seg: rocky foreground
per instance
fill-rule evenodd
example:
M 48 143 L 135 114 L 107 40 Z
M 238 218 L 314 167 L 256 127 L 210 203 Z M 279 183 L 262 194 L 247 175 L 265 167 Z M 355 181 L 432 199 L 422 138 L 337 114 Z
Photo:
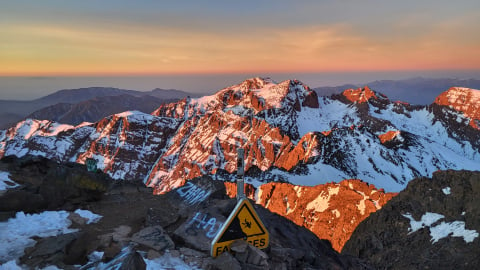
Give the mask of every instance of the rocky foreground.
M 193 268 L 212 269 L 373 269 L 361 260 L 349 255 L 342 255 L 334 250 L 328 241 L 322 240 L 306 229 L 260 206 L 254 206 L 270 234 L 270 246 L 263 251 L 248 245 L 242 241 L 235 243 L 235 254 L 225 253 L 214 259 L 209 255 L 211 241 L 236 204 L 236 200 L 227 197 L 224 182 L 198 179 L 164 195 L 152 195 L 152 190 L 140 184 L 111 182 L 106 174 L 99 172 L 87 172 L 84 166 L 76 164 L 59 164 L 40 157 L 26 157 L 21 159 L 5 158 L 0 162 L 0 170 L 10 172 L 11 178 L 22 187 L 9 190 L 0 197 L 0 218 L 2 222 L 14 217 L 16 212 L 36 213 L 46 210 L 65 210 L 86 209 L 103 217 L 96 223 L 87 224 L 84 219 L 74 214 L 69 215 L 73 227 L 80 231 L 54 237 L 34 238 L 37 242 L 34 247 L 26 249 L 19 263 L 33 269 L 53 265 L 63 269 L 92 269 L 98 266 L 112 267 L 121 265 L 138 269 L 145 267 L 144 258 L 153 259 L 169 254 L 174 258 L 179 258 Z M 103 252 L 99 261 L 92 261 L 93 252 Z
M 406 189 L 387 203 L 383 208 L 367 217 L 356 229 L 342 250 L 342 254 L 349 254 L 366 260 L 377 269 L 479 269 L 480 263 L 480 172 L 448 170 L 434 173 L 432 178 L 418 178 L 410 181 Z

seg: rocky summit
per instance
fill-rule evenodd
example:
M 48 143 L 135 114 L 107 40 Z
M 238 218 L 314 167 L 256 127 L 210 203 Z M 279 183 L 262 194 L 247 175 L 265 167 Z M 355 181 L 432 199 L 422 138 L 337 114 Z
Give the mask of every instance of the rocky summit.
M 377 269 L 477 269 L 480 265 L 480 206 L 479 202 L 480 186 L 480 172 L 448 170 L 434 173 L 432 178 L 418 178 L 410 181 L 406 189 L 393 198 L 378 211 L 373 213 L 358 226 L 344 247 L 342 253 L 357 256 L 368 261 Z
M 85 167 L 78 165 L 59 164 L 40 158 L 27 156 L 21 159 L 10 158 L 1 162 L 2 169 L 10 171 L 13 179 L 19 182 L 20 186 L 9 190 L 0 197 L 3 201 L 20 199 L 40 195 L 44 203 L 33 209 L 23 210 L 27 213 L 40 213 L 45 210 L 59 210 L 68 211 L 71 226 L 77 231 L 50 237 L 34 237 L 34 244 L 25 249 L 19 260 L 19 264 L 32 269 L 54 265 L 63 269 L 145 269 L 145 260 L 153 260 L 160 257 L 178 260 L 193 269 L 372 269 L 368 264 L 352 256 L 340 254 L 332 248 L 328 241 L 320 239 L 308 230 L 258 205 L 253 206 L 270 234 L 270 244 L 267 249 L 261 250 L 243 241 L 235 242 L 232 246 L 233 253 L 224 253 L 216 258 L 210 257 L 210 244 L 236 204 L 236 200 L 228 197 L 224 182 L 207 179 L 194 179 L 185 186 L 162 195 L 153 195 L 151 189 L 129 182 L 114 182 L 101 172 L 87 172 Z M 78 190 L 98 190 L 97 197 L 72 196 L 79 193 L 71 192 L 60 199 L 56 196 L 43 196 L 38 190 L 48 186 L 52 194 L 65 193 L 64 184 L 47 179 L 59 171 L 83 180 L 76 186 Z M 89 210 L 101 217 L 97 223 L 89 223 L 72 211 L 80 208 Z M 19 206 L 14 204 L 11 209 L 2 203 L 2 221 L 13 218 Z M 15 173 L 28 174 L 25 181 L 20 182 Z

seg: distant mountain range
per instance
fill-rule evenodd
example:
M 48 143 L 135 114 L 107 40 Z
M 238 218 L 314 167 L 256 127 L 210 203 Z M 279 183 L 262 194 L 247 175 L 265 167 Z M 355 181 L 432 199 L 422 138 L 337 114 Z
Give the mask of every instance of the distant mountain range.
M 203 95 L 172 89 L 165 90 L 157 88 L 150 91 L 141 91 L 104 87 L 91 87 L 85 88 L 60 90 L 54 93 L 41 98 L 29 101 L 0 100 L 0 129 L 7 129 L 17 122 L 29 117 L 37 119 L 54 120 L 62 123 L 76 125 L 83 121 L 94 122 L 103 117 L 128 110 L 137 110 L 148 114 L 160 104 L 181 99 L 188 96 L 193 97 L 199 97 Z M 459 86 L 480 89 L 480 80 L 472 79 L 456 79 L 446 78 L 434 79 L 417 77 L 403 80 L 386 80 L 374 81 L 366 84 L 373 90 L 383 93 L 393 100 L 401 100 L 412 104 L 427 105 L 442 92 L 453 86 Z M 341 93 L 345 90 L 365 86 L 358 84 L 346 84 L 338 86 L 328 86 L 313 88 L 319 96 L 328 96 Z M 114 96 L 122 96 L 122 98 L 107 98 Z M 148 96 L 153 98 L 144 98 Z
M 398 100 L 418 105 L 425 105 L 429 104 L 441 93 L 454 86 L 458 86 L 476 89 L 480 89 L 480 80 L 474 79 L 428 78 L 417 77 L 403 80 L 382 80 L 370 82 L 366 84 L 348 84 L 339 86 L 319 87 L 313 89 L 321 96 L 329 96 L 333 94 L 338 94 L 342 92 L 346 89 L 362 87 L 368 85 L 373 90 L 380 92 L 384 94 L 394 101 Z
M 131 110 L 137 110 L 144 113 L 149 113 L 156 109 L 161 104 L 167 102 L 172 102 L 178 100 L 178 98 L 167 99 L 163 99 L 151 96 L 142 96 L 138 97 L 122 94 L 124 95 L 112 96 L 105 96 L 97 97 L 77 103 L 60 103 L 43 108 L 27 116 L 27 118 L 40 119 L 46 119 L 66 124 L 77 125 L 83 122 L 95 122 L 100 119 L 116 113 Z
M 188 96 L 197 97 L 200 95 L 172 89 L 166 90 L 157 88 L 150 91 L 140 91 L 101 87 L 90 87 L 86 88 L 61 90 L 41 98 L 30 101 L 0 100 L 0 129 L 4 129 L 9 127 L 15 123 L 28 117 L 33 117 L 37 119 L 55 120 L 67 124 L 77 124 L 81 121 L 85 121 L 94 122 L 103 117 L 128 110 L 136 110 L 149 113 L 160 104 L 166 102 L 181 99 Z

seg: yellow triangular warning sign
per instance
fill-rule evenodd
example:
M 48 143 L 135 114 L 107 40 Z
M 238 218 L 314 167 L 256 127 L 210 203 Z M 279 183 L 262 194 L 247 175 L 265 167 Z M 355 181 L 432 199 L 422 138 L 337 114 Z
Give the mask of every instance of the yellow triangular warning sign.
M 248 242 L 252 245 L 258 248 L 263 249 L 267 247 L 269 243 L 269 234 L 250 202 L 244 198 L 238 202 L 235 208 L 230 215 L 219 231 L 219 232 L 214 239 L 211 246 L 211 255 L 215 257 L 226 251 L 230 251 L 230 245 L 236 240 L 242 239 Z

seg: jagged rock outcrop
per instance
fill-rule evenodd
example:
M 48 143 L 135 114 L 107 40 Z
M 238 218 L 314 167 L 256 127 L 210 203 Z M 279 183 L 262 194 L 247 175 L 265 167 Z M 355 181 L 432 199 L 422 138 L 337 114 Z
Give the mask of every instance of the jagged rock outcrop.
M 362 103 L 368 102 L 371 98 L 377 99 L 375 92 L 371 90 L 368 86 L 366 86 L 362 88 L 352 89 L 348 89 L 344 91 L 343 91 L 342 95 L 346 97 L 349 101 L 353 102 Z
M 463 113 L 466 117 L 470 118 L 470 125 L 476 129 L 480 129 L 480 91 L 478 90 L 461 87 L 452 87 L 438 96 L 433 103 L 440 105 L 450 107 L 458 111 Z
M 480 172 L 448 170 L 434 173 L 432 178 L 420 178 L 410 181 L 406 189 L 392 199 L 378 211 L 372 214 L 358 225 L 350 239 L 345 245 L 342 254 L 351 254 L 367 260 L 378 269 L 477 269 L 480 265 L 480 219 L 480 207 L 478 203 L 478 195 L 480 191 Z
M 338 183 L 330 183 L 311 187 L 305 186 L 296 186 L 286 183 L 268 183 L 255 188 L 250 185 L 245 185 L 245 192 L 249 198 L 254 199 L 256 203 L 263 206 L 273 212 L 292 220 L 295 224 L 307 228 L 314 233 L 321 239 L 325 239 L 330 241 L 334 249 L 340 252 L 343 246 L 357 226 L 362 221 L 372 213 L 378 210 L 393 197 L 396 193 L 387 193 L 359 180 L 345 180 Z M 236 197 L 236 184 L 226 182 L 227 194 L 231 197 Z

